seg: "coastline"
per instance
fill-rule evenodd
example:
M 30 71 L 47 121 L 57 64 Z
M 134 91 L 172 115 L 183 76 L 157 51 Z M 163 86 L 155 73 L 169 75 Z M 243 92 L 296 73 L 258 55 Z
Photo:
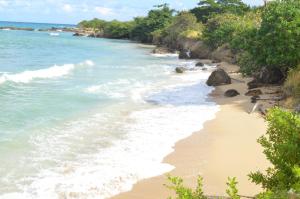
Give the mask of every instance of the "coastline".
M 169 173 L 171 176 L 178 176 L 183 178 L 186 186 L 195 187 L 198 174 L 204 178 L 204 191 L 206 195 L 212 195 L 225 196 L 227 177 L 236 177 L 239 183 L 238 187 L 241 195 L 253 196 L 262 189 L 250 182 L 247 175 L 252 171 L 260 170 L 264 170 L 269 164 L 263 155 L 261 146 L 257 143 L 257 139 L 266 132 L 266 124 L 262 116 L 258 113 L 249 114 L 253 106 L 250 102 L 250 98 L 244 95 L 247 91 L 246 81 L 250 81 L 242 77 L 237 73 L 238 67 L 234 65 L 223 62 L 219 67 L 227 71 L 234 79 L 232 84 L 218 87 L 210 94 L 211 99 L 217 103 L 220 107 L 220 111 L 216 113 L 216 118 L 205 123 L 203 129 L 184 139 L 177 142 L 174 148 L 174 152 L 165 157 L 163 162 L 174 166 L 176 168 Z M 111 199 L 165 199 L 175 194 L 162 185 L 168 183 L 166 174 L 162 175 L 140 181 L 134 185 L 131 191 L 122 193 Z M 234 98 L 228 98 L 224 97 L 224 92 L 229 89 L 236 89 L 242 94 Z

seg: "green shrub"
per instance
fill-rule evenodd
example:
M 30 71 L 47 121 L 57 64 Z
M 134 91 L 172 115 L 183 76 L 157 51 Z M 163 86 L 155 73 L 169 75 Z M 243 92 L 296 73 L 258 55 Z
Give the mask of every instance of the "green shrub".
M 112 38 L 117 38 L 115 39 L 124 38 L 129 38 L 131 32 L 134 24 L 131 22 L 122 22 L 115 20 L 112 21 L 107 23 L 107 24 L 104 29 L 104 33 L 105 37 Z
M 250 174 L 250 178 L 254 183 L 262 185 L 262 187 L 274 193 L 278 192 L 280 190 L 290 190 L 295 184 L 299 183 L 299 179 L 298 175 L 295 175 L 295 167 L 299 168 L 300 164 L 300 118 L 297 114 L 277 108 L 273 108 L 275 109 L 270 110 L 267 116 L 268 126 L 267 134 L 261 137 L 258 141 L 264 149 L 264 153 L 273 166 L 267 169 L 265 174 L 258 172 Z
M 238 195 L 238 191 L 237 187 L 238 181 L 237 183 L 236 178 L 228 178 L 228 183 L 227 181 L 228 190 L 227 188 L 226 192 L 231 199 L 238 199 L 242 198 Z
M 176 192 L 176 199 L 208 199 L 204 195 L 202 187 L 203 187 L 203 179 L 200 175 L 198 178 L 197 182 L 197 186 L 196 190 L 191 190 L 193 189 L 184 186 L 183 183 L 183 179 L 178 177 L 174 177 L 168 176 L 168 179 L 171 184 L 172 185 L 165 185 L 167 188 Z M 172 199 L 172 197 L 169 197 L 169 199 Z

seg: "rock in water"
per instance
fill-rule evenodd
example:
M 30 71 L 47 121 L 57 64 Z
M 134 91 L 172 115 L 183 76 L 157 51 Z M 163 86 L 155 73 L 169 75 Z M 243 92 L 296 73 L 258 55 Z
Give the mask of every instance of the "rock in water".
M 175 71 L 177 72 L 175 73 L 184 73 L 187 69 L 183 67 L 176 67 Z
M 250 90 L 244 95 L 249 96 L 258 96 L 263 94 L 261 90 L 259 89 L 255 89 L 257 90 Z
M 196 65 L 196 67 L 204 67 L 204 63 L 200 62 L 199 61 Z
M 231 79 L 227 73 L 222 69 L 218 69 L 214 71 L 213 71 L 206 83 L 207 83 L 208 86 L 216 86 L 228 84 L 231 84 Z
M 237 90 L 233 89 L 229 89 L 231 90 L 227 90 L 224 95 L 227 97 L 234 97 L 240 95 L 240 94 Z
M 179 54 L 179 59 L 190 59 L 191 57 L 190 56 L 190 52 L 187 50 L 181 50 Z

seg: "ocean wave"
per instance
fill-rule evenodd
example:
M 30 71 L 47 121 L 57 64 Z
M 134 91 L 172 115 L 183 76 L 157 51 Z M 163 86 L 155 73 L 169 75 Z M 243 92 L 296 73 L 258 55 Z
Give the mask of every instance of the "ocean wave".
M 0 75 L 0 84 L 2 84 L 8 81 L 18 83 L 28 83 L 36 79 L 47 79 L 56 78 L 68 75 L 69 74 L 78 66 L 93 66 L 94 64 L 92 61 L 88 60 L 87 61 L 77 64 L 70 64 L 60 65 L 62 66 L 55 65 L 49 68 L 36 70 L 32 71 L 25 71 L 20 73 L 14 74 L 8 74 L 8 73 Z

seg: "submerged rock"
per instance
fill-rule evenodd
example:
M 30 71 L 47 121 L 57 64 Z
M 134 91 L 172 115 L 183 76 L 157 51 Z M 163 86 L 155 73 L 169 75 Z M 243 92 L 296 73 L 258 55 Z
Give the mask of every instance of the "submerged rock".
M 231 90 L 227 90 L 224 95 L 227 97 L 234 97 L 240 95 L 240 94 L 237 90 L 233 89 L 229 89 Z
M 231 84 L 231 79 L 229 75 L 222 69 L 218 69 L 214 71 L 213 71 L 206 83 L 207 83 L 208 86 L 216 86 L 228 84 Z
M 155 47 L 157 48 L 153 49 L 152 53 L 155 54 L 165 54 L 172 53 L 171 50 L 165 47 Z
M 184 67 L 176 67 L 176 70 L 175 68 L 176 73 L 184 73 L 187 69 Z
M 255 89 L 257 90 L 250 90 L 244 95 L 249 96 L 258 96 L 263 94 L 261 90 L 259 89 Z

